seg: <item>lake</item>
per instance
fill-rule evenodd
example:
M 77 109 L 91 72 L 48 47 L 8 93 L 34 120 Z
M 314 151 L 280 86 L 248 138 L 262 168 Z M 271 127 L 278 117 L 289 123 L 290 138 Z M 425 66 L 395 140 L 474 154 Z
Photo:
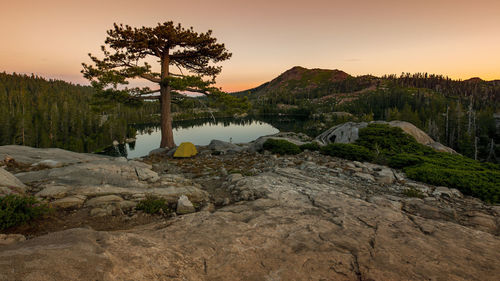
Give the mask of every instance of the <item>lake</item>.
M 177 121 L 173 123 L 174 142 L 178 145 L 183 142 L 190 142 L 196 145 L 207 145 L 214 139 L 235 143 L 244 143 L 252 141 L 262 136 L 278 133 L 280 130 L 269 123 L 277 122 L 282 123 L 295 122 L 295 119 L 285 118 L 278 119 L 273 117 L 273 122 L 268 122 L 250 117 L 245 118 L 229 118 L 217 119 L 215 122 L 211 119 L 202 119 L 182 121 Z M 130 159 L 145 156 L 152 150 L 159 147 L 161 138 L 161 133 L 159 125 L 155 124 L 144 124 L 135 126 L 137 130 L 136 141 L 133 143 L 120 145 L 117 147 L 111 147 L 106 150 L 106 154 L 117 156 L 125 156 Z

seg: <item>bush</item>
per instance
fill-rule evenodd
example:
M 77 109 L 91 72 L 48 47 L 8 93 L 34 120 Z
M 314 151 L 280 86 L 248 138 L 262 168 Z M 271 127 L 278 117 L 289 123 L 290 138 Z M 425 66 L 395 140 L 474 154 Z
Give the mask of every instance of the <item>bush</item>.
M 355 161 L 373 161 L 375 154 L 365 147 L 353 144 L 334 143 L 328 145 L 321 148 L 321 153 L 332 156 L 337 157 L 343 158 Z
M 359 137 L 356 141 L 356 144 L 363 146 L 373 151 L 378 154 L 381 154 L 385 156 L 390 156 L 401 153 L 409 153 L 421 155 L 424 155 L 435 152 L 432 149 L 417 142 L 413 136 L 406 134 L 400 127 L 391 127 L 386 124 L 371 124 L 366 127 L 359 130 Z
M 321 147 L 317 142 L 310 142 L 312 143 L 307 143 L 300 146 L 299 147 L 302 151 L 307 150 L 314 151 L 318 151 L 322 148 Z
M 459 155 L 435 151 L 431 148 L 418 143 L 413 137 L 405 133 L 402 129 L 384 124 L 371 124 L 359 131 L 359 137 L 355 144 L 331 144 L 320 149 L 322 153 L 351 160 L 364 161 L 374 161 L 388 165 L 394 168 L 403 169 L 407 176 L 411 179 L 435 185 L 445 186 L 458 189 L 464 194 L 479 198 L 487 202 L 496 204 L 500 202 L 500 165 L 489 163 L 484 163 Z M 416 195 L 409 190 L 407 196 Z
M 481 199 L 487 202 L 496 204 L 500 202 L 500 170 L 470 170 L 465 168 L 461 169 L 444 166 L 436 165 L 426 161 L 424 164 L 417 165 L 404 168 L 403 170 L 409 178 L 435 185 L 444 186 L 460 190 L 463 194 L 473 196 Z
M 405 167 L 411 166 L 423 163 L 424 161 L 421 157 L 412 154 L 402 153 L 403 154 L 398 154 L 390 158 L 388 162 L 388 165 L 393 168 L 401 169 Z
M 0 230 L 6 229 L 14 226 L 23 224 L 43 216 L 49 213 L 50 209 L 47 204 L 39 202 L 35 197 L 31 196 L 24 196 L 11 194 L 0 198 Z
M 263 144 L 263 148 L 272 152 L 273 153 L 284 155 L 287 154 L 298 154 L 302 151 L 301 150 L 297 145 L 285 140 L 277 139 L 267 139 L 265 143 Z
M 169 207 L 168 203 L 166 199 L 152 196 L 148 196 L 143 200 L 138 203 L 136 207 L 137 210 L 142 210 L 147 213 L 150 214 L 155 214 L 160 213 L 160 209 L 161 210 L 165 213 L 169 213 L 173 212 Z
M 487 202 L 494 203 L 500 202 L 500 169 L 497 165 L 490 163 L 483 163 L 460 155 L 440 152 L 436 152 L 427 155 L 403 154 L 398 154 L 390 158 L 389 165 L 394 168 L 402 168 L 409 178 L 415 180 L 424 182 L 435 185 L 440 185 L 458 189 L 465 194 L 479 198 Z

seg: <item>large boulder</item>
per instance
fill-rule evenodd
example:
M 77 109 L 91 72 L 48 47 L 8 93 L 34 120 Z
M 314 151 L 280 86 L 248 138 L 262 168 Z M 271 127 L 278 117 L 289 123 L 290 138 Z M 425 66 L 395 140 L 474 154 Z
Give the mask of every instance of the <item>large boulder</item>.
M 2 194 L 17 193 L 24 193 L 26 190 L 26 186 L 16 177 L 1 167 L 0 168 L 0 195 Z
M 397 121 L 392 121 L 388 123 L 389 125 L 393 127 L 397 127 L 401 128 L 404 132 L 414 137 L 416 140 L 418 142 L 425 145 L 429 145 L 435 142 L 433 139 L 424 132 L 412 124 L 408 122 L 403 121 L 399 121 L 395 120 Z
M 39 165 L 52 166 L 61 166 L 65 165 L 91 161 L 105 158 L 109 158 L 106 156 L 91 154 L 78 153 L 56 148 L 35 148 L 26 146 L 12 145 L 7 145 L 5 146 L 0 146 L 0 161 L 7 157 L 12 158 L 15 162 L 26 165 Z
M 347 122 L 342 124 L 335 126 L 327 130 L 316 137 L 315 140 L 322 144 L 337 143 L 352 143 L 356 141 L 359 137 L 359 129 L 364 128 L 368 126 L 368 122 L 362 122 L 358 123 L 354 122 Z
M 70 186 L 75 187 L 79 186 L 98 185 L 102 185 L 106 184 L 123 187 L 144 187 L 148 184 L 140 180 L 148 180 L 152 181 L 157 180 L 157 176 L 155 172 L 151 171 L 151 166 L 141 162 L 135 161 L 123 161 L 119 158 L 99 158 L 99 159 L 81 163 L 50 169 L 20 173 L 16 175 L 24 184 L 50 184 Z M 148 177 L 145 176 L 147 173 Z
M 424 132 L 409 122 L 401 121 L 393 121 L 389 122 L 383 121 L 374 121 L 370 122 L 347 122 L 333 127 L 320 134 L 314 139 L 318 142 L 325 145 L 331 143 L 354 143 L 359 137 L 359 130 L 366 127 L 370 124 L 386 124 L 393 127 L 399 127 L 406 133 L 414 137 L 417 142 L 430 147 L 441 152 L 456 153 L 454 150 L 435 141 Z
M 276 134 L 265 136 L 259 137 L 259 138 L 253 141 L 248 144 L 247 151 L 251 153 L 260 151 L 263 149 L 263 145 L 268 139 L 272 139 L 285 140 L 300 146 L 301 145 L 305 144 L 310 138 L 309 139 L 305 137 L 301 136 L 304 134 L 300 134 L 285 132 L 281 132 Z
M 244 148 L 235 144 L 219 140 L 212 140 L 208 146 L 206 147 L 216 153 L 224 154 L 230 152 L 241 152 Z

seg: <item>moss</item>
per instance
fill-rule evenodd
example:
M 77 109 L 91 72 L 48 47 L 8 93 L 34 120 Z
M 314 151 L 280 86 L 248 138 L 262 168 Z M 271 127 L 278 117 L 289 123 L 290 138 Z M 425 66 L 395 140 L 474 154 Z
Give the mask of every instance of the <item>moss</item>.
M 343 158 L 355 161 L 372 161 L 374 158 L 374 154 L 370 150 L 365 147 L 353 144 L 332 143 L 328 145 L 321 148 L 321 153 L 327 155 Z
M 269 139 L 263 144 L 263 148 L 274 153 L 282 155 L 290 154 L 293 155 L 298 154 L 302 151 L 301 150 L 298 145 L 292 143 L 288 141 L 279 139 Z

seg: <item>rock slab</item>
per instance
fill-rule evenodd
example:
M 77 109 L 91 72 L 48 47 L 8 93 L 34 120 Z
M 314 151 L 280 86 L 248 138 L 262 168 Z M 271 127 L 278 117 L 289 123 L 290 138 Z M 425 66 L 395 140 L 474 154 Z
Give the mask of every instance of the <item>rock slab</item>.
M 273 280 L 496 280 L 500 273 L 498 262 L 500 258 L 500 238 L 493 230 L 483 231 L 455 218 L 459 210 L 437 204 L 416 198 L 405 198 L 390 194 L 371 195 L 377 183 L 373 182 L 357 187 L 361 182 L 298 169 L 277 167 L 273 171 L 250 177 L 245 177 L 228 187 L 235 196 L 248 199 L 210 212 L 203 211 L 131 230 L 110 232 L 85 229 L 71 229 L 0 247 L 0 280 Z M 471 213 L 475 221 L 486 227 L 497 226 L 497 214 Z

